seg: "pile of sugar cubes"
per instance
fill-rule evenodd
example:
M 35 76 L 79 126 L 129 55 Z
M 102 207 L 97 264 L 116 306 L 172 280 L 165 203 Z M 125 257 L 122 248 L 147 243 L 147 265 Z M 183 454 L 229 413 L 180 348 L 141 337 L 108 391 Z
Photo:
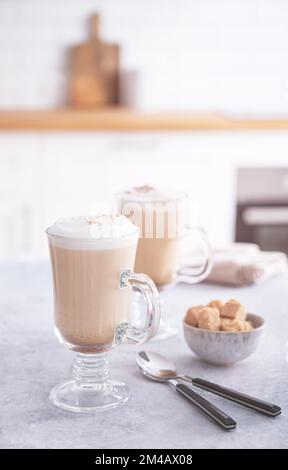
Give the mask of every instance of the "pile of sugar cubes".
M 230 299 L 225 303 L 217 299 L 211 301 L 209 304 L 190 307 L 186 313 L 185 322 L 191 326 L 209 330 L 233 331 L 237 332 L 246 331 L 253 329 L 251 322 L 246 320 L 247 316 L 247 310 L 241 303 L 234 299 Z

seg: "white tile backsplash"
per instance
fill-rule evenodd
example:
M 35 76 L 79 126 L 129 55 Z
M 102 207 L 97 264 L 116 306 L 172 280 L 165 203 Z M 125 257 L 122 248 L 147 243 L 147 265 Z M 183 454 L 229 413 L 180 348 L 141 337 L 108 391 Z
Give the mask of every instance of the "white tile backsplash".
M 288 81 L 288 3 L 284 0 L 177 0 L 88 0 L 81 2 L 73 0 L 0 0 L 0 107 L 26 107 L 30 105 L 39 108 L 61 104 L 65 101 L 63 81 L 66 48 L 85 39 L 87 32 L 87 17 L 94 11 L 102 12 L 102 34 L 107 40 L 118 41 L 122 46 L 122 67 L 141 71 L 142 75 L 139 102 L 143 108 L 209 108 L 231 110 L 288 111 L 287 85 Z

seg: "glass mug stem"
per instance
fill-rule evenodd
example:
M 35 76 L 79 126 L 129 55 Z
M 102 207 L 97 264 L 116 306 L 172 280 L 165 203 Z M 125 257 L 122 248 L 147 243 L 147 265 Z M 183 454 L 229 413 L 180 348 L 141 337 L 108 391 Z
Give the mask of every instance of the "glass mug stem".
M 95 354 L 91 354 L 77 353 L 73 365 L 73 375 L 75 382 L 76 386 L 82 388 L 100 388 L 103 384 L 107 383 L 109 375 L 109 364 L 106 353 Z
M 211 246 L 208 238 L 206 233 L 204 229 L 200 227 L 193 227 L 187 226 L 184 233 L 184 237 L 190 236 L 194 233 L 198 233 L 203 247 L 204 256 L 204 260 L 199 267 L 195 268 L 194 266 L 188 264 L 184 264 L 178 269 L 176 278 L 174 283 L 178 283 L 182 282 L 190 284 L 194 284 L 198 283 L 207 278 L 213 266 L 213 254 Z

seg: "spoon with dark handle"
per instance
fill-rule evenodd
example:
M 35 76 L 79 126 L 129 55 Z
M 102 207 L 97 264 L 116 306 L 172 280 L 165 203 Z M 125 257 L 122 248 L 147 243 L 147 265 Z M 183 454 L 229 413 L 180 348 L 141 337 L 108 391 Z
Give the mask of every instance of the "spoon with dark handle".
M 260 412 L 266 415 L 274 417 L 281 413 L 281 408 L 276 405 L 242 393 L 199 378 L 195 378 L 187 375 L 178 375 L 175 364 L 170 360 L 163 356 L 157 353 L 149 351 L 142 351 L 138 354 L 137 361 L 138 365 L 149 374 L 155 375 L 160 378 L 165 379 L 176 379 L 183 380 L 192 384 L 197 387 L 218 395 L 242 405 Z
M 197 407 L 210 417 L 219 425 L 226 430 L 235 429 L 237 424 L 233 419 L 221 410 L 200 395 L 194 392 L 191 388 L 184 384 L 178 382 L 175 378 L 163 377 L 158 376 L 153 373 L 149 372 L 149 373 L 142 367 L 143 363 L 142 359 L 140 355 L 138 355 L 136 361 L 142 373 L 150 379 L 155 381 L 168 383 L 174 387 L 178 393 L 182 395 Z

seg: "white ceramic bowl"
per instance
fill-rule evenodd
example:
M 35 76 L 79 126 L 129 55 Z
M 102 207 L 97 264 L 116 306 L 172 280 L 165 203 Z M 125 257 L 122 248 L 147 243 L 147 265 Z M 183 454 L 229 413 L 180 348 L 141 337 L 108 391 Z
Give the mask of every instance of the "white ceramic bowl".
M 257 348 L 265 328 L 265 321 L 262 317 L 252 314 L 247 314 L 247 320 L 253 324 L 253 329 L 249 331 L 239 332 L 215 331 L 207 330 L 196 327 L 190 326 L 183 319 L 184 336 L 187 344 L 192 351 L 200 358 L 211 364 L 222 366 L 231 365 L 250 356 Z

